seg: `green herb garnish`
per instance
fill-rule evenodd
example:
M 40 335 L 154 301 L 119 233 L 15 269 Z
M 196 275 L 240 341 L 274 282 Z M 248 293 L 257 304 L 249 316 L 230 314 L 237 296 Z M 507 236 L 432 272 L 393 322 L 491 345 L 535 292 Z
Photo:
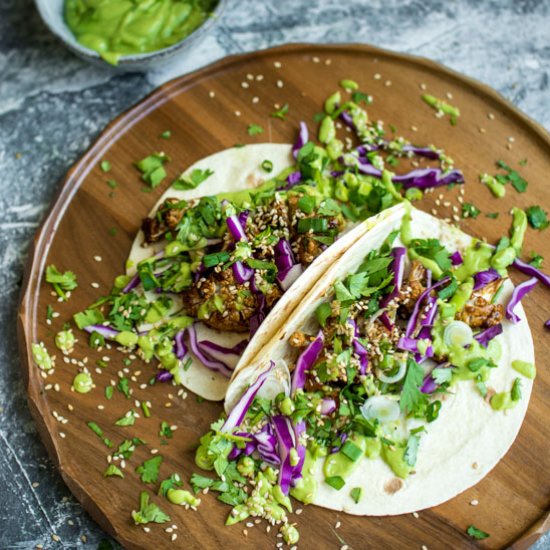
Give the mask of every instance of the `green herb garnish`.
M 362 488 L 358 487 L 355 488 L 354 488 L 350 491 L 350 495 L 353 500 L 356 504 L 360 501 L 362 494 Z
M 476 219 L 480 213 L 480 211 L 476 206 L 471 203 L 466 203 L 466 202 L 462 204 L 462 218 L 466 218 L 470 217 L 471 218 Z
M 195 169 L 187 176 L 182 175 L 172 183 L 172 188 L 179 190 L 184 190 L 193 189 L 197 187 L 215 172 L 209 169 L 203 170 L 199 169 Z
M 170 521 L 170 517 L 166 514 L 155 504 L 149 502 L 149 496 L 147 492 L 143 491 L 140 494 L 140 507 L 139 511 L 132 511 L 131 517 L 137 525 L 151 523 L 164 523 Z
M 467 534 L 471 537 L 477 540 L 482 540 L 487 538 L 491 535 L 477 528 L 473 525 L 470 525 L 467 530 Z
M 260 134 L 264 131 L 263 127 L 257 124 L 250 124 L 247 128 L 248 135 L 251 136 L 255 136 Z
M 163 456 L 158 455 L 145 461 L 141 465 L 136 468 L 136 473 L 140 474 L 141 480 L 144 483 L 156 483 L 158 479 L 159 472 L 160 466 L 163 460 Z
M 45 274 L 46 282 L 51 284 L 57 294 L 65 301 L 67 300 L 67 292 L 74 290 L 78 286 L 76 276 L 73 272 L 69 271 L 62 273 L 58 271 L 54 264 L 47 266 Z
M 103 172 L 109 172 L 111 169 L 111 164 L 109 161 L 105 160 L 100 163 L 100 167 Z
M 529 223 L 534 229 L 543 230 L 547 228 L 550 224 L 547 213 L 539 206 L 535 205 L 530 207 L 525 210 Z
M 270 116 L 274 118 L 278 118 L 282 120 L 285 120 L 287 114 L 288 114 L 289 110 L 289 106 L 288 104 L 284 104 L 280 109 L 271 113 Z M 249 134 L 252 135 L 254 134 L 250 134 L 250 126 L 249 128 Z

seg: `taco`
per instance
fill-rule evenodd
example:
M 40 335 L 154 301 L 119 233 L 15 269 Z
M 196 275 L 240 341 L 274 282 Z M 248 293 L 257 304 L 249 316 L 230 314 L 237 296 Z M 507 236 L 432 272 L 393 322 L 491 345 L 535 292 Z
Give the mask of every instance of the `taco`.
M 226 398 L 227 418 L 219 421 L 212 437 L 235 436 L 229 456 L 239 467 L 248 456 L 254 458 L 259 472 L 268 466 L 279 470 L 270 490 L 274 494 L 291 495 L 301 501 L 357 515 L 394 515 L 417 511 L 443 503 L 481 480 L 508 451 L 519 431 L 528 405 L 535 372 L 533 342 L 520 299 L 533 284 L 532 280 L 514 287 L 505 270 L 515 256 L 515 251 L 490 246 L 425 213 L 401 203 L 388 211 L 385 219 L 361 235 L 299 301 L 284 325 L 257 345 L 261 352 L 237 365 Z M 216 454 L 207 437 L 197 454 L 199 466 Z M 511 235 L 512 246 L 521 246 L 520 235 Z
M 99 338 L 113 341 L 147 361 L 158 361 L 157 380 L 179 383 L 208 400 L 222 400 L 234 368 L 244 350 L 249 358 L 260 350 L 254 345 L 246 347 L 251 336 L 258 332 L 258 342 L 281 326 L 297 297 L 302 296 L 336 258 L 362 233 L 347 233 L 358 223 L 366 230 L 385 216 L 384 211 L 402 201 L 405 196 L 422 197 L 422 189 L 463 182 L 462 172 L 452 168 L 452 160 L 434 147 L 415 147 L 402 138 L 387 139 L 378 123 L 369 123 L 366 112 L 351 101 L 343 104 L 339 114 L 351 123 L 363 145 L 354 146 L 348 137 L 345 145 L 336 136 L 332 115 L 327 115 L 321 127 L 334 126 L 329 142 L 320 130 L 321 147 L 310 141 L 306 125 L 302 122 L 296 144 L 256 144 L 228 149 L 200 160 L 184 172 L 163 195 L 142 223 L 128 257 L 126 275 L 118 278 L 110 295 L 97 301 L 93 312 L 79 316 L 78 325 Z M 391 158 L 393 167 L 400 157 L 439 162 L 439 167 L 423 167 L 398 176 L 385 169 L 385 158 Z M 146 173 L 156 173 L 155 166 L 167 158 L 158 153 L 136 164 Z M 329 256 L 322 255 L 327 248 L 333 251 Z M 269 313 L 278 302 L 276 313 Z

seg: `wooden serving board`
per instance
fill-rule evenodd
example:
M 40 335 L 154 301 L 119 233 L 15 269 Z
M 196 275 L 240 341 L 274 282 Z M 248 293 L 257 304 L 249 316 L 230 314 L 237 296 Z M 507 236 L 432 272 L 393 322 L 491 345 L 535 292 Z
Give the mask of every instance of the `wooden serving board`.
M 138 507 L 139 492 L 145 489 L 134 470 L 157 447 L 162 455 L 161 480 L 177 471 L 186 481 L 195 470 L 193 458 L 198 439 L 222 410 L 220 403 L 198 403 L 193 394 L 183 401 L 175 388 L 160 384 L 142 391 L 139 387 L 152 375 L 152 368 L 136 360 L 129 368 L 129 376 L 140 370 L 131 401 L 116 391 L 112 400 L 104 398 L 104 389 L 124 366 L 121 353 L 110 352 L 111 361 L 101 374 L 96 374 L 94 362 L 105 354 L 88 349 L 87 337 L 76 329 L 79 340 L 73 356 L 80 360 L 88 356 L 96 388 L 85 396 L 70 391 L 77 366 L 63 362 L 58 351 L 55 373 L 45 381 L 31 359 L 30 343 L 42 340 L 54 354 L 53 336 L 73 315 L 107 292 L 114 277 L 123 271 L 129 247 L 142 219 L 172 179 L 195 160 L 235 144 L 264 141 L 293 142 L 299 120 L 306 120 L 313 131 L 312 117 L 342 78 L 351 78 L 375 98 L 369 116 L 396 126 L 399 133 L 419 145 L 434 143 L 444 148 L 466 175 L 465 198 L 483 211 L 476 220 L 463 220 L 461 228 L 492 243 L 508 232 L 511 206 L 527 207 L 538 204 L 549 210 L 550 136 L 491 89 L 432 62 L 361 45 L 328 46 L 292 45 L 231 57 L 166 84 L 111 123 L 85 155 L 69 171 L 34 242 L 27 267 L 18 321 L 23 372 L 30 403 L 41 437 L 67 485 L 96 521 L 127 548 L 165 548 L 175 544 L 187 548 L 270 548 L 276 543 L 275 530 L 268 534 L 264 524 L 243 530 L 243 523 L 229 528 L 223 525 L 229 508 L 207 494 L 197 512 L 187 511 L 155 496 L 151 498 L 173 517 L 165 526 L 151 524 L 149 534 L 132 524 L 130 512 Z M 550 501 L 550 370 L 550 336 L 542 324 L 550 314 L 550 291 L 539 286 L 524 302 L 534 336 L 539 369 L 525 422 L 510 452 L 482 482 L 443 505 L 412 515 L 382 518 L 355 517 L 311 506 L 298 516 L 302 548 L 411 548 L 506 547 L 521 538 L 515 548 L 527 548 L 548 525 L 547 517 Z M 84 423 L 95 420 L 115 444 L 137 435 L 149 444 L 138 448 L 125 468 L 125 479 L 103 478 L 108 450 Z M 518 170 L 529 182 L 528 192 L 519 195 L 509 185 L 505 199 L 496 200 L 478 180 L 479 172 L 495 172 L 495 160 L 502 159 Z M 165 184 L 151 193 L 140 192 L 143 186 L 132 163 L 156 151 L 165 151 L 172 159 Z M 67 303 L 56 303 L 42 277 L 46 265 L 54 264 L 61 270 L 74 270 L 80 285 Z M 448 92 L 463 114 L 454 128 L 447 118 L 435 119 L 433 111 L 420 100 L 422 83 L 431 94 L 444 99 Z M 134 398 L 152 402 L 152 419 L 139 418 L 133 427 L 115 427 L 113 422 L 134 406 Z M 550 260 L 550 233 L 528 230 L 525 252 L 535 250 Z M 428 194 L 419 207 L 431 212 L 440 192 L 456 206 L 458 188 Z M 169 445 L 160 445 L 158 431 L 162 419 L 179 427 Z M 491 534 L 490 538 L 477 544 L 464 533 L 471 523 Z M 286 121 L 268 117 L 276 103 L 291 106 Z M 246 127 L 253 122 L 266 128 L 264 134 L 249 138 Z M 45 322 L 48 303 L 60 314 L 49 327 Z M 165 527 L 177 524 L 178 541 L 172 543 Z M 113 168 L 107 175 L 98 167 L 103 158 L 111 162 Z M 451 207 L 436 206 L 441 218 L 453 215 Z M 119 184 L 111 198 L 107 179 L 115 179 Z M 168 128 L 173 134 L 169 141 L 158 137 Z M 484 217 L 486 212 L 500 212 L 498 220 Z M 64 424 L 55 419 L 54 412 L 69 420 Z M 47 384 L 59 384 L 58 389 L 45 390 Z M 527 165 L 518 168 L 518 161 L 527 158 Z M 158 485 L 146 487 L 154 494 Z

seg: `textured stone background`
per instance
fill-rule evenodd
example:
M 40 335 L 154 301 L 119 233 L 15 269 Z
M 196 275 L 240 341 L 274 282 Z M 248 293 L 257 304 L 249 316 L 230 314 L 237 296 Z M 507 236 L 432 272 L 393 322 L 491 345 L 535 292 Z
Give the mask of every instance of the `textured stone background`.
M 67 52 L 42 25 L 31 0 L 0 0 L 0 324 L 0 548 L 28 549 L 42 543 L 45 548 L 96 546 L 105 536 L 72 497 L 46 455 L 27 408 L 24 389 L 20 379 L 14 319 L 27 247 L 62 175 L 95 138 L 109 120 L 133 104 L 162 82 L 230 53 L 248 51 L 292 41 L 327 42 L 369 42 L 378 46 L 430 57 L 490 85 L 550 130 L 549 87 L 550 57 L 550 2 L 546 0 L 465 0 L 461 1 L 415 0 L 349 0 L 340 3 L 323 0 L 230 0 L 225 16 L 192 54 L 160 72 L 119 76 L 88 65 Z M 550 548 L 550 537 L 538 542 L 536 549 Z M 52 542 L 51 533 L 61 536 L 61 543 Z

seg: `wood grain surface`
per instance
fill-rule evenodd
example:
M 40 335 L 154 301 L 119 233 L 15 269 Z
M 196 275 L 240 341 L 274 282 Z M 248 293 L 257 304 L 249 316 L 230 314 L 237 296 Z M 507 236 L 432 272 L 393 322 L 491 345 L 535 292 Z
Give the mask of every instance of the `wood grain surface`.
M 461 221 L 461 228 L 493 243 L 508 232 L 511 206 L 527 207 L 538 204 L 549 210 L 550 136 L 491 89 L 432 62 L 360 45 L 328 46 L 290 45 L 259 52 L 231 57 L 166 84 L 109 125 L 88 152 L 69 171 L 34 242 L 27 267 L 18 320 L 23 373 L 31 408 L 42 438 L 69 488 L 100 525 L 127 548 L 270 548 L 279 540 L 262 525 L 243 531 L 244 525 L 223 527 L 229 508 L 207 494 L 197 512 L 187 511 L 153 495 L 159 484 L 147 486 L 152 497 L 171 516 L 179 537 L 173 543 L 164 526 L 151 524 L 149 534 L 133 524 L 129 513 L 138 507 L 139 492 L 145 489 L 134 470 L 157 447 L 164 458 L 160 479 L 178 471 L 186 481 L 194 470 L 194 450 L 200 437 L 221 411 L 221 404 L 198 402 L 191 393 L 185 400 L 176 395 L 178 389 L 160 384 L 142 391 L 139 386 L 149 380 L 153 368 L 136 360 L 127 368 L 120 353 L 111 352 L 108 367 L 95 374 L 95 361 L 106 355 L 89 349 L 86 336 L 80 332 L 73 357 L 88 360 L 97 387 L 85 396 L 71 391 L 71 383 L 78 367 L 57 357 L 55 373 L 43 380 L 30 355 L 31 342 L 43 341 L 54 354 L 53 336 L 70 318 L 109 290 L 112 279 L 123 271 L 129 247 L 142 219 L 172 179 L 195 160 L 238 143 L 294 141 L 299 120 L 306 120 L 313 131 L 312 117 L 342 78 L 354 78 L 375 100 L 368 110 L 371 118 L 395 125 L 399 133 L 418 145 L 433 143 L 444 148 L 466 175 L 465 198 L 483 211 L 479 218 Z M 299 525 L 302 548 L 411 548 L 505 547 L 526 548 L 548 527 L 547 513 L 550 503 L 550 375 L 549 371 L 550 337 L 542 325 L 549 315 L 550 291 L 539 286 L 524 302 L 535 340 L 538 373 L 525 422 L 510 452 L 481 483 L 441 506 L 413 515 L 383 518 L 355 517 L 311 506 L 295 517 Z M 108 450 L 84 423 L 95 420 L 115 444 L 137 435 L 148 443 L 138 448 L 126 466 L 125 479 L 103 478 Z M 516 169 L 520 160 L 528 160 L 518 171 L 529 181 L 528 192 L 519 195 L 509 186 L 505 199 L 496 200 L 477 178 L 480 172 L 495 172 L 495 160 L 502 159 Z M 132 163 L 155 151 L 165 151 L 172 159 L 165 184 L 147 194 Z M 74 270 L 80 285 L 67 303 L 57 303 L 42 277 L 45 266 L 53 263 L 61 270 Z M 463 114 L 454 128 L 446 118 L 440 119 L 420 99 L 422 83 L 430 94 L 444 98 L 448 92 Z M 451 217 L 458 198 L 458 188 L 428 193 L 419 206 L 442 217 Z M 117 392 L 111 401 L 104 398 L 104 389 L 123 367 L 136 376 L 130 401 Z M 134 399 L 151 401 L 153 417 L 138 419 L 134 427 L 114 427 L 113 422 L 134 406 Z M 529 229 L 524 251 L 536 251 L 550 259 L 549 235 Z M 179 426 L 168 445 L 161 445 L 158 432 L 161 420 Z M 474 542 L 464 532 L 470 523 L 492 534 L 483 542 Z M 268 117 L 276 104 L 291 106 L 286 121 Z M 262 124 L 265 133 L 251 138 L 245 130 L 250 123 Z M 48 303 L 60 314 L 49 327 L 45 322 Z M 98 166 L 106 158 L 113 166 L 107 175 Z M 168 128 L 173 134 L 169 141 L 158 137 Z M 487 212 L 500 212 L 497 220 L 484 217 Z M 113 194 L 107 179 L 119 182 Z M 64 424 L 55 419 L 54 412 L 69 420 Z M 445 196 L 439 207 L 434 205 L 440 192 Z

